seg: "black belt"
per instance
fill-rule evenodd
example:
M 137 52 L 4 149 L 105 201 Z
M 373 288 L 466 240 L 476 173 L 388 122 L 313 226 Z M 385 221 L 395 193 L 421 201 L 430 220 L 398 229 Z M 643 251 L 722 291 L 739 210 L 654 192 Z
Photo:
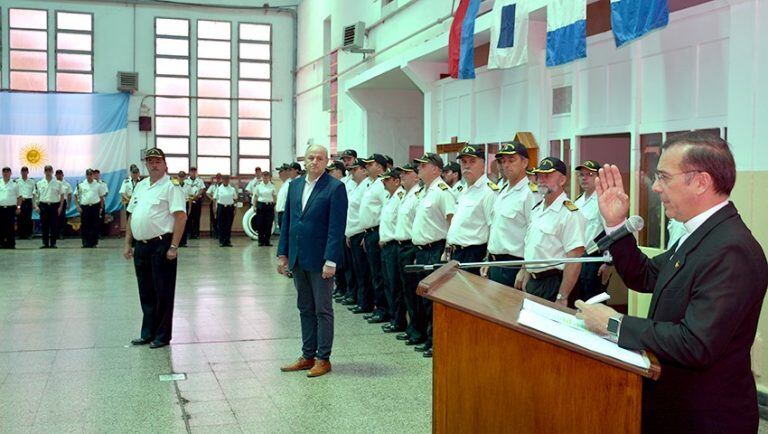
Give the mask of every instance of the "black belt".
M 416 245 L 416 248 L 420 250 L 428 250 L 433 248 L 440 247 L 440 248 L 444 247 L 445 240 L 439 240 L 434 242 L 422 245 Z
M 9 205 L 5 206 L 0 206 L 0 208 L 7 209 L 5 208 L 11 209 L 9 208 L 13 208 L 15 209 L 17 205 Z
M 366 234 L 369 233 L 377 232 L 379 230 L 379 226 L 378 225 L 373 227 L 367 228 L 364 231 Z
M 100 205 L 99 203 L 95 203 L 93 204 L 81 204 L 81 207 L 91 207 L 95 206 Z
M 537 280 L 549 277 L 558 276 L 562 276 L 563 273 L 562 270 L 556 269 L 551 269 L 536 273 L 530 272 L 531 278 L 532 278 Z
M 487 244 L 475 245 L 466 246 L 454 245 L 452 243 L 451 248 L 454 252 L 459 251 L 465 250 L 470 248 L 479 247 L 487 247 Z
M 395 240 L 389 240 L 391 241 L 384 242 L 382 245 L 382 247 L 387 247 L 391 245 L 395 244 L 398 242 Z
M 257 202 L 257 206 L 261 206 L 272 207 L 275 205 L 273 202 Z
M 151 244 L 157 243 L 163 241 L 170 242 L 172 238 L 172 233 L 168 233 L 146 240 L 135 240 L 139 243 L 148 245 Z
M 523 258 L 507 254 L 489 254 L 489 258 L 493 261 L 508 261 L 523 260 Z
M 234 207 L 233 203 L 232 205 L 218 204 L 217 204 L 218 206 L 225 207 Z
M 396 241 L 400 246 L 405 247 L 409 247 L 413 246 L 413 244 L 411 240 L 405 240 L 399 241 L 401 240 L 396 240 Z
M 61 202 L 42 202 L 41 200 L 40 204 L 45 205 L 56 205 L 60 203 Z

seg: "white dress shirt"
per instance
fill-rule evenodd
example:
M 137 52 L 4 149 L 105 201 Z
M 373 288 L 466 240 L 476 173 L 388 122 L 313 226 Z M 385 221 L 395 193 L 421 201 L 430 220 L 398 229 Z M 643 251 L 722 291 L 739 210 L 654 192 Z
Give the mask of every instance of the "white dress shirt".
M 44 178 L 36 183 L 36 194 L 38 203 L 52 204 L 61 202 L 63 193 L 63 188 L 61 182 L 53 178 L 49 181 Z
M 410 241 L 412 237 L 412 229 L 415 216 L 416 205 L 418 201 L 418 197 L 417 193 L 421 190 L 421 186 L 417 183 L 408 191 L 398 207 L 397 212 L 397 222 L 395 232 L 395 239 L 399 241 Z
M 247 192 L 253 196 L 256 192 L 256 187 L 262 182 L 261 178 L 254 177 L 254 178 L 249 181 L 246 185 L 245 190 Z
M 18 185 L 17 183 L 10 179 L 7 183 L 3 180 L 0 179 L 0 206 L 6 207 L 9 206 L 17 206 L 17 201 L 20 196 Z
M 198 176 L 193 179 L 189 177 L 185 179 L 184 184 L 190 186 L 191 195 L 195 196 L 199 195 L 201 191 L 205 190 L 205 184 L 203 180 Z
M 105 181 L 100 180 L 98 181 L 100 184 L 100 195 L 103 197 L 107 196 L 109 192 L 109 190 L 108 186 Z
M 365 229 L 376 227 L 380 225 L 380 216 L 383 205 L 389 199 L 389 194 L 383 184 L 383 180 L 379 178 L 372 180 L 368 177 L 369 185 L 362 197 L 359 213 L 359 219 L 361 227 Z
M 25 180 L 21 178 L 17 178 L 15 181 L 19 188 L 19 192 L 23 199 L 33 199 L 36 183 L 33 178 L 28 178 Z
M 524 242 L 527 229 L 530 222 L 532 210 L 537 202 L 534 194 L 531 189 L 527 177 L 523 178 L 513 186 L 506 185 L 500 192 L 495 202 L 488 244 L 488 252 L 492 254 L 504 254 L 519 257 L 524 257 Z
M 399 187 L 386 201 L 381 210 L 380 218 L 379 237 L 380 244 L 391 241 L 395 239 L 395 235 L 397 220 L 397 211 L 406 192 L 402 187 Z
M 302 210 L 303 212 L 311 195 L 311 194 L 315 187 L 319 179 L 319 177 L 313 180 L 309 180 L 309 177 L 304 177 L 305 184 L 304 189 L 302 195 Z
M 465 247 L 486 244 L 488 240 L 494 205 L 499 188 L 488 180 L 485 174 L 470 186 L 466 185 L 458 196 L 456 207 L 446 239 L 448 244 Z
M 524 256 L 525 260 L 560 258 L 564 258 L 568 252 L 576 248 L 586 246 L 584 238 L 586 223 L 582 214 L 578 210 L 572 211 L 566 207 L 565 202 L 569 200 L 564 192 L 547 207 L 545 201 L 536 206 L 531 214 L 531 221 L 525 236 Z M 565 269 L 565 264 L 559 264 L 532 268 L 528 270 L 536 274 L 549 269 Z
M 63 179 L 64 180 L 60 181 L 62 186 L 62 193 L 64 196 L 64 200 L 68 200 L 70 195 L 73 193 L 71 185 L 67 181 Z
M 603 231 L 604 223 L 601 215 L 599 209 L 596 192 L 594 192 L 588 196 L 585 194 L 580 195 L 574 202 L 586 220 L 585 241 L 588 243 L 593 240 Z
M 445 239 L 449 228 L 448 220 L 448 216 L 453 215 L 455 211 L 455 199 L 450 189 L 439 176 L 430 185 L 426 187 L 419 196 L 419 200 L 416 206 L 414 221 L 412 229 L 412 241 L 414 245 L 419 246 L 425 245 Z
M 364 229 L 360 224 L 359 217 L 360 205 L 364 194 L 369 184 L 370 179 L 366 178 L 356 185 L 358 186 L 348 195 L 348 203 L 347 220 L 345 232 L 345 237 L 351 237 L 362 232 Z
M 75 194 L 77 196 L 77 200 L 80 206 L 87 205 L 93 205 L 100 202 L 100 184 L 94 180 L 89 183 L 87 179 L 85 179 L 78 184 Z
M 265 203 L 274 203 L 275 199 L 275 185 L 271 182 L 265 184 L 264 182 L 259 182 L 255 187 L 253 191 L 253 195 L 252 202 L 254 203 L 258 202 Z
M 223 184 L 216 187 L 213 197 L 213 200 L 218 204 L 228 206 L 234 205 L 237 196 L 237 192 L 232 185 L 225 185 Z
M 289 185 L 292 180 L 291 178 L 287 178 L 281 185 L 280 189 L 278 191 L 276 204 L 275 209 L 276 212 L 285 212 L 285 204 L 287 200 L 288 191 L 289 189 Z
M 175 219 L 173 213 L 186 211 L 186 204 L 184 194 L 180 186 L 174 184 L 168 175 L 164 175 L 152 185 L 150 178 L 146 178 L 137 184 L 126 211 L 131 213 L 130 225 L 133 237 L 137 240 L 147 240 L 173 232 Z

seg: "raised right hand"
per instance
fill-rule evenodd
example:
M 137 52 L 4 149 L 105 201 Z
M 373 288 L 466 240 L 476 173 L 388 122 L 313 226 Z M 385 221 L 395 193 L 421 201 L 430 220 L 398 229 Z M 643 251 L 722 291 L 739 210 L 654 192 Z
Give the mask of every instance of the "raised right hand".
M 617 166 L 606 164 L 603 168 L 599 169 L 599 176 L 596 180 L 596 189 L 599 208 L 607 226 L 610 227 L 620 225 L 627 217 L 629 210 L 629 198 L 624 189 L 621 175 Z

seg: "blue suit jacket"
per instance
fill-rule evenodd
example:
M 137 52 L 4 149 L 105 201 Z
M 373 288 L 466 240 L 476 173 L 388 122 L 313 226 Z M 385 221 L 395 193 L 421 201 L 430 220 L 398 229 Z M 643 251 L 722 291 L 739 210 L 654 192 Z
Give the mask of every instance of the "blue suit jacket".
M 302 211 L 302 197 L 306 183 L 305 175 L 290 182 L 283 218 L 277 256 L 288 256 L 288 265 L 291 270 L 297 266 L 308 271 L 321 272 L 326 260 L 338 264 L 342 263 L 348 203 L 344 184 L 323 172 L 312 191 L 305 207 Z

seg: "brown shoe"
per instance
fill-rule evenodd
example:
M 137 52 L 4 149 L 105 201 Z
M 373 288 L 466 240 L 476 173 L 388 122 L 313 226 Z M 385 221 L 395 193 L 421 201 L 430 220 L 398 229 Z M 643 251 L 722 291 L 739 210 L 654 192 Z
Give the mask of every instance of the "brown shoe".
M 318 359 L 314 364 L 314 365 L 310 370 L 307 375 L 307 377 L 318 377 L 326 374 L 331 371 L 331 363 L 327 360 Z
M 300 357 L 297 361 L 292 364 L 286 365 L 280 368 L 282 372 L 291 372 L 311 369 L 315 364 L 315 359 L 307 359 Z

